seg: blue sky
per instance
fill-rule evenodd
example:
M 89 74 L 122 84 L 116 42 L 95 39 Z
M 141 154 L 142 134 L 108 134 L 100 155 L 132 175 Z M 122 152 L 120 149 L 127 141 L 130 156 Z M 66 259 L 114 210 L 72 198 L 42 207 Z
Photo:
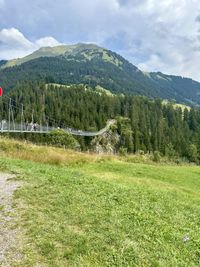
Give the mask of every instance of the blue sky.
M 0 59 L 7 59 L 19 57 L 26 55 L 43 46 L 52 46 L 62 44 L 69 44 L 81 42 L 91 42 L 118 52 L 127 59 L 144 71 L 161 71 L 165 73 L 174 74 L 189 77 L 200 81 L 200 0 L 80 0 L 0 0 Z

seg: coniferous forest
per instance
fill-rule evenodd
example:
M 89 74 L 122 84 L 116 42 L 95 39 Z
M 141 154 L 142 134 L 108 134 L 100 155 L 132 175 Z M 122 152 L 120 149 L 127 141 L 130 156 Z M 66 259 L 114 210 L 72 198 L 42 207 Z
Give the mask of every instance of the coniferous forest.
M 115 95 L 109 94 L 105 91 L 94 90 L 83 85 L 63 86 L 47 85 L 43 83 L 32 83 L 21 83 L 4 98 L 0 99 L 1 120 L 6 118 L 8 111 L 8 97 L 13 98 L 13 106 L 15 119 L 20 122 L 21 118 L 19 103 L 24 105 L 24 118 L 29 122 L 34 116 L 34 121 L 44 124 L 48 122 L 49 125 L 56 123 L 58 127 L 72 127 L 77 129 L 95 131 L 104 127 L 108 119 L 114 118 L 117 122 L 117 126 L 114 131 L 121 137 L 117 146 L 117 150 L 124 149 L 129 153 L 148 153 L 157 152 L 161 155 L 172 157 L 178 157 L 185 158 L 193 162 L 199 162 L 200 156 L 200 108 L 188 107 L 183 108 L 175 107 L 173 103 L 164 103 L 159 99 L 149 99 L 145 97 L 126 95 Z M 84 140 L 79 138 L 82 148 L 86 149 L 91 140 Z

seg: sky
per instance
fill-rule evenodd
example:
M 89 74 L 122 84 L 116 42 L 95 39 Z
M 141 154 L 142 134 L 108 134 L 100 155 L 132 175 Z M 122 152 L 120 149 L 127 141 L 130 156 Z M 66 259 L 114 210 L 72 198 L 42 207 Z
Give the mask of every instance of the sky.
M 55 0 L 0 0 L 0 59 L 10 59 L 24 56 L 44 46 L 53 46 L 61 44 L 90 43 L 94 43 L 119 53 L 143 71 L 160 71 L 169 74 L 179 75 L 200 81 L 200 0 Z

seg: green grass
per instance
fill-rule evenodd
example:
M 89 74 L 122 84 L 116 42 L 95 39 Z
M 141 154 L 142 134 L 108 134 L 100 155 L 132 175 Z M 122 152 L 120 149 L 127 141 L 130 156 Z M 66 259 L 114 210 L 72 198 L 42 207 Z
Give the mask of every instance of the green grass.
M 13 266 L 48 266 L 136 266 L 200 266 L 200 238 L 199 234 L 200 224 L 200 168 L 196 166 L 184 166 L 156 165 L 124 162 L 116 158 L 106 158 L 102 160 L 90 162 L 86 161 L 81 164 L 71 164 L 67 166 L 60 166 L 23 160 L 9 159 L 3 156 L 0 160 L 0 169 L 18 173 L 18 179 L 23 181 L 23 186 L 15 194 L 15 200 L 18 204 L 18 224 L 23 230 L 24 247 L 23 251 L 24 257 L 21 262 L 13 263 Z M 184 237 L 189 237 L 188 241 L 184 242 Z
M 174 103 L 173 106 L 175 109 L 180 108 L 184 113 L 184 111 L 186 108 L 189 112 L 191 109 L 191 107 L 187 105 L 176 103 Z M 167 105 L 171 103 L 167 100 L 164 100 L 162 101 L 163 105 Z

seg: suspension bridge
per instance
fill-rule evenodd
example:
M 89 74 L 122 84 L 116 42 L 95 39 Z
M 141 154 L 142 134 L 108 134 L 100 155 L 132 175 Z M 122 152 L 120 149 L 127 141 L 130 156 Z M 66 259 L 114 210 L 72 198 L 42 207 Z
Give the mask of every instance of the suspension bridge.
M 50 117 L 45 116 L 45 123 L 42 123 L 42 119 L 39 123 L 34 122 L 34 117 L 32 111 L 32 117 L 31 122 L 27 122 L 29 121 L 25 118 L 24 111 L 24 106 L 21 104 L 16 104 L 16 101 L 10 98 L 6 100 L 2 100 L 2 97 L 1 100 L 5 105 L 5 101 L 7 101 L 8 109 L 8 114 L 4 114 L 3 119 L 1 115 L 0 124 L 0 133 L 35 133 L 45 134 L 49 133 L 54 130 L 59 129 L 61 129 L 66 132 L 76 136 L 85 136 L 92 137 L 101 135 L 105 133 L 115 122 L 115 120 L 108 120 L 106 126 L 100 130 L 98 131 L 85 131 L 68 127 L 64 126 L 66 125 L 61 125 L 53 119 L 49 118 Z M 16 119 L 15 112 L 16 114 L 16 109 L 18 109 L 21 118 L 19 123 L 19 118 L 17 121 Z M 51 125 L 49 125 L 50 120 L 51 121 Z

